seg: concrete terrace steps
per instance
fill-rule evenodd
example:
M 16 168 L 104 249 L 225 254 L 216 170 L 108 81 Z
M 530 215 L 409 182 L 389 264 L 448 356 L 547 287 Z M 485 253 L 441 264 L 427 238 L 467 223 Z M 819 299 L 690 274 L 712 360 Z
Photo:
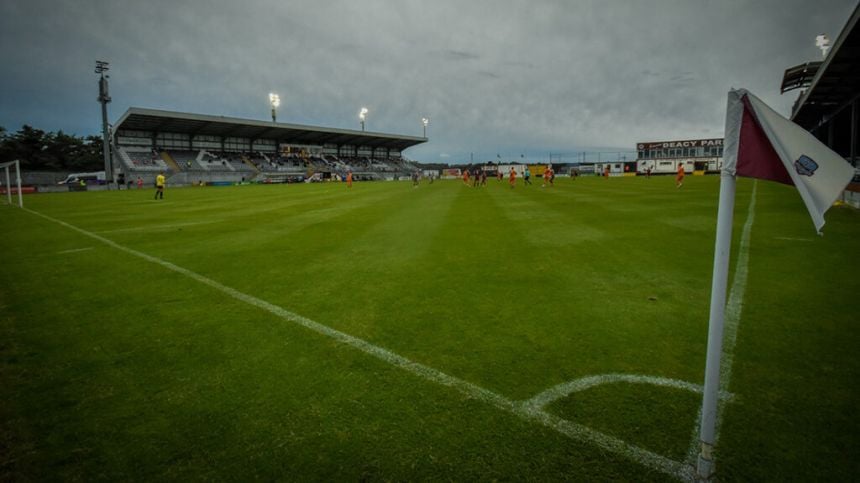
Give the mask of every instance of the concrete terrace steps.
M 168 151 L 161 151 L 160 154 L 161 159 L 168 165 L 168 167 L 176 173 L 181 172 L 182 170 L 174 159 Z
M 259 168 L 255 165 L 250 160 L 247 156 L 243 154 L 241 157 L 242 161 L 247 165 L 253 170 L 255 174 L 259 174 L 260 172 Z

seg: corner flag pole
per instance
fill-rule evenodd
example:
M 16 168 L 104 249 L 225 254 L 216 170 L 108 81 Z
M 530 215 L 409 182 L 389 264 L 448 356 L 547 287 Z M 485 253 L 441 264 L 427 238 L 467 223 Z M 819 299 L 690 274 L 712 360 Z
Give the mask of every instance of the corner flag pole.
M 724 322 L 731 243 L 736 180 L 734 176 L 724 170 L 721 175 L 721 181 L 715 247 L 710 306 L 709 327 L 700 432 L 700 440 L 701 446 L 697 464 L 697 476 L 702 479 L 709 479 L 714 473 L 713 449 L 715 444 L 715 434 L 720 378 L 720 371 Z
M 794 186 L 798 191 L 819 234 L 824 222 L 823 215 L 854 176 L 854 169 L 837 153 L 822 143 L 806 130 L 782 116 L 744 89 L 729 91 L 726 111 L 725 144 L 716 235 L 707 353 L 700 432 L 701 449 L 697 463 L 697 478 L 708 480 L 714 476 L 714 450 L 716 438 L 722 345 L 735 190 L 735 177 L 739 175 L 753 178 L 770 180 Z M 741 133 L 746 141 L 741 151 Z
M 714 448 L 716 436 L 716 428 L 724 322 L 733 224 L 733 216 L 736 186 L 736 165 L 738 153 L 740 124 L 736 121 L 740 118 L 742 106 L 739 102 L 733 102 L 734 90 L 728 95 L 725 134 L 724 156 L 721 178 L 715 245 L 710 307 L 708 339 L 700 432 L 700 451 L 697 463 L 697 477 L 702 480 L 708 480 L 714 475 Z

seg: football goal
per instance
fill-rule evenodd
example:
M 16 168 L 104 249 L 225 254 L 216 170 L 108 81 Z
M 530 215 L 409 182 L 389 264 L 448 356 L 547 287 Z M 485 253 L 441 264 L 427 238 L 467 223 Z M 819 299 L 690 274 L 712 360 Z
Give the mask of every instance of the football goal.
M 14 166 L 15 172 L 15 182 L 16 186 L 15 191 L 17 194 L 18 207 L 23 207 L 23 199 L 21 191 L 21 185 L 20 164 L 19 160 L 16 160 L 8 162 L 0 163 L 0 168 L 4 169 L 4 175 L 2 188 L 2 192 L 6 194 L 6 199 L 9 205 L 13 205 L 12 196 L 12 180 L 10 174 L 10 168 Z

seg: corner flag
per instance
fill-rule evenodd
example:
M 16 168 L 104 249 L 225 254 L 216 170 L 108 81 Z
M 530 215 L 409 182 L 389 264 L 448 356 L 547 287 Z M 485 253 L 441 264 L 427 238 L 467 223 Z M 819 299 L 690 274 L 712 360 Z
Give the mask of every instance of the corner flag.
M 812 218 L 815 228 L 819 233 L 825 222 L 823 216 L 854 176 L 854 168 L 839 155 L 823 144 L 809 132 L 781 116 L 748 91 L 741 89 L 729 91 L 728 97 L 723 170 L 735 175 L 775 181 L 796 187 Z
M 748 91 L 741 89 L 728 92 L 725 131 L 724 156 L 721 178 L 710 306 L 708 339 L 700 431 L 701 446 L 697 464 L 697 477 L 708 481 L 714 474 L 714 451 L 723 332 L 732 230 L 736 175 L 775 181 L 796 186 L 819 233 L 825 222 L 823 216 L 852 178 L 854 170 L 847 162 L 804 129 L 781 116 Z

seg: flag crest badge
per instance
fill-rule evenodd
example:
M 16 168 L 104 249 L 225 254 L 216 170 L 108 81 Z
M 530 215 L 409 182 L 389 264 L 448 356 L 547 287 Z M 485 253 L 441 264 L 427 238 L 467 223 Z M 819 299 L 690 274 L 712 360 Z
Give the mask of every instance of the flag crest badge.
M 794 163 L 795 170 L 798 174 L 808 176 L 813 176 L 820 165 L 809 157 L 805 155 L 801 155 Z

